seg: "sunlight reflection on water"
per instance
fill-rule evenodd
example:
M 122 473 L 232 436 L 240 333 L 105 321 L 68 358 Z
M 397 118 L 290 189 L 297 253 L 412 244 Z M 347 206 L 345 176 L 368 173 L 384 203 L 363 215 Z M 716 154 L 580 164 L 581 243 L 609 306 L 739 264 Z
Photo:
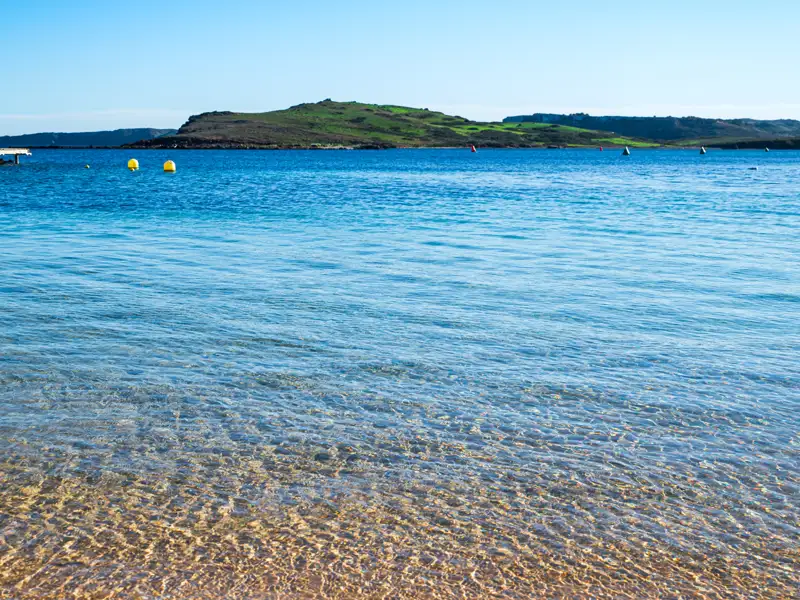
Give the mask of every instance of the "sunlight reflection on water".
M 124 152 L 41 151 L 22 168 L 0 173 L 0 596 L 16 598 L 391 597 L 791 597 L 798 589 L 800 497 L 798 395 L 800 153 L 725 153 L 639 152 L 627 163 L 609 153 L 516 151 L 279 152 L 174 152 L 179 172 L 166 179 L 156 168 L 167 155 L 147 151 L 136 174 L 124 171 Z

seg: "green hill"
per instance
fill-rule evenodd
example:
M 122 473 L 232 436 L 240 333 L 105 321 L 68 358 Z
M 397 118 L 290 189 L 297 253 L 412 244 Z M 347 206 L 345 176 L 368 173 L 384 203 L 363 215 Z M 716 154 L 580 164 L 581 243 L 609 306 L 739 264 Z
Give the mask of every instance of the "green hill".
M 371 148 L 409 147 L 461 147 L 473 144 L 483 147 L 523 147 L 616 145 L 645 146 L 654 144 L 569 126 L 534 123 L 484 123 L 425 109 L 326 100 L 318 103 L 303 104 L 283 110 L 261 113 L 212 112 L 191 117 L 174 135 L 137 143 L 134 147 L 165 148 L 319 148 L 342 147 Z

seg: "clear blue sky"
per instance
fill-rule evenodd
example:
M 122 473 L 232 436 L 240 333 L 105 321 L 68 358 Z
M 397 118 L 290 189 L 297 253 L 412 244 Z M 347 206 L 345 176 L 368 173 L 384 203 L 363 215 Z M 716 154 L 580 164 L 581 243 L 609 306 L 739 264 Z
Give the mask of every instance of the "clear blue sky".
M 264 111 L 327 98 L 429 107 L 483 121 L 532 112 L 584 112 L 610 114 L 781 117 L 800 118 L 800 3 L 795 0 L 660 1 L 408 0 L 403 2 L 296 0 L 146 0 L 122 2 L 107 0 L 8 0 L 0 7 L 0 134 L 107 129 L 133 126 L 178 127 L 191 114 L 212 110 Z

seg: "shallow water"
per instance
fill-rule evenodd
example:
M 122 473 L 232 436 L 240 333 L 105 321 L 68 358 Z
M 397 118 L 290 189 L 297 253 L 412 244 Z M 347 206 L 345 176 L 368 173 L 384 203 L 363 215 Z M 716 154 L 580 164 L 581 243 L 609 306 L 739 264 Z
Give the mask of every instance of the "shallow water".
M 400 150 L 380 152 L 139 152 L 140 172 L 124 169 L 129 153 L 116 151 L 37 151 L 18 168 L 0 167 L 0 598 L 272 598 L 791 597 L 800 584 L 800 153 L 638 151 L 625 160 L 617 152 Z M 177 161 L 177 174 L 160 172 L 167 157 Z

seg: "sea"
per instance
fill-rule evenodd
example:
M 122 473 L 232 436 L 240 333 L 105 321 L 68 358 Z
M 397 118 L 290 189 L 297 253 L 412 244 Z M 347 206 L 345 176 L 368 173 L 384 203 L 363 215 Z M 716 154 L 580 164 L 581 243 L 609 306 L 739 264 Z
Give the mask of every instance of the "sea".
M 800 591 L 800 152 L 661 150 L 536 150 L 400 149 L 381 151 L 253 151 L 35 150 L 17 166 L 0 167 L 0 598 L 376 598 L 789 598 Z M 176 173 L 162 171 L 167 158 L 176 161 Z M 139 159 L 139 171 L 126 169 L 128 158 Z

